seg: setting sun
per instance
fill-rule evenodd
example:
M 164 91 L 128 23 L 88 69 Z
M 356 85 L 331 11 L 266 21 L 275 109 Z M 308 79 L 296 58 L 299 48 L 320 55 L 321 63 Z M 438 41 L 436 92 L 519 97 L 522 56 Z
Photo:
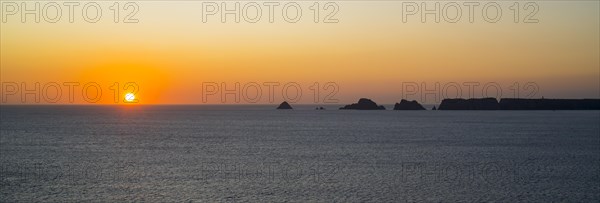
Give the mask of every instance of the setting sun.
M 135 95 L 132 93 L 127 93 L 125 96 L 125 101 L 130 102 L 134 102 L 135 100 Z

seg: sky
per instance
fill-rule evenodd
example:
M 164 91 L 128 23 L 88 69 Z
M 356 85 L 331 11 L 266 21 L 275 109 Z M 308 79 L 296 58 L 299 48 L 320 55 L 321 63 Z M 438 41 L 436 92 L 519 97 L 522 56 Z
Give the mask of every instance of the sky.
M 229 13 L 223 23 L 219 12 L 212 16 L 203 1 L 136 1 L 126 6 L 126 2 L 98 1 L 102 14 L 95 23 L 86 22 L 85 16 L 95 21 L 95 7 L 89 6 L 85 14 L 83 7 L 90 1 L 82 1 L 74 7 L 73 22 L 69 22 L 68 7 L 59 2 L 60 12 L 46 1 L 40 1 L 41 21 L 36 23 L 34 14 L 27 14 L 23 23 L 21 13 L 12 10 L 16 4 L 23 11 L 21 1 L 2 1 L 2 20 L 0 32 L 0 78 L 2 82 L 2 104 L 56 103 L 61 104 L 124 104 L 123 98 L 126 93 L 135 92 L 138 104 L 268 104 L 289 100 L 293 103 L 351 103 L 364 96 L 385 104 L 394 103 L 404 98 L 425 103 L 438 103 L 440 99 L 457 97 L 592 98 L 600 98 L 600 1 L 537 1 L 531 6 L 519 1 L 517 23 L 512 1 L 498 1 L 501 17 L 496 23 L 486 22 L 495 17 L 494 7 L 488 7 L 488 20 L 483 16 L 485 1 L 474 7 L 473 23 L 468 21 L 468 8 L 460 1 L 461 17 L 455 24 L 447 21 L 458 13 L 447 1 L 440 1 L 440 22 L 436 23 L 433 15 L 427 15 L 424 23 L 419 12 L 411 16 L 405 1 L 340 1 L 332 3 L 309 1 L 296 1 L 303 13 L 296 23 L 287 22 L 283 13 L 284 1 L 271 1 L 280 4 L 273 9 L 273 22 L 269 22 L 267 7 L 261 2 L 256 3 L 262 10 L 260 18 L 254 18 L 257 10 L 247 1 L 240 1 L 240 23 Z M 417 2 L 420 9 L 424 5 L 433 10 L 436 1 Z M 288 6 L 287 15 L 293 21 L 296 7 Z M 73 84 L 73 100 L 69 99 L 66 83 Z M 537 23 L 522 22 L 536 7 L 538 11 L 528 19 Z M 231 11 L 236 2 L 228 1 L 225 5 Z M 56 23 L 47 22 L 54 20 L 57 12 L 62 15 Z M 224 9 L 220 1 L 214 1 L 220 11 Z M 25 2 L 29 9 L 34 9 L 34 2 Z M 318 23 L 314 19 L 317 6 L 319 11 Z M 120 8 L 116 23 L 114 8 Z M 38 93 L 22 95 L 28 89 Z M 38 103 L 34 94 L 41 95 Z M 134 23 L 123 23 L 126 18 Z M 328 15 L 330 23 L 323 22 Z M 470 89 L 467 84 L 477 84 Z M 95 91 L 101 89 L 101 96 Z

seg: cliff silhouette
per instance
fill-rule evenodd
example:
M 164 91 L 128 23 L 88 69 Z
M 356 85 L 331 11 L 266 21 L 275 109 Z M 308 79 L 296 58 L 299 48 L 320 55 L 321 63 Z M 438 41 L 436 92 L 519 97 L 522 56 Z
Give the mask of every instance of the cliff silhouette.
M 436 110 L 600 110 L 600 99 L 530 99 L 508 98 L 502 98 L 499 102 L 494 98 L 480 98 L 462 99 L 444 99 Z
M 355 103 L 338 108 L 341 110 L 385 110 L 385 107 L 381 105 L 377 105 L 376 103 L 369 99 L 365 98 L 360 98 L 362 99 L 359 99 L 358 103 Z
M 500 99 L 499 105 L 502 110 L 600 110 L 600 99 L 542 99 L 526 99 L 510 98 Z
M 476 98 L 466 99 L 459 98 L 455 99 L 444 99 L 436 110 L 500 110 L 498 102 L 495 98 Z
M 411 101 L 410 101 L 403 99 L 400 102 L 395 104 L 393 110 L 426 110 L 423 106 L 416 101 L 415 100 Z

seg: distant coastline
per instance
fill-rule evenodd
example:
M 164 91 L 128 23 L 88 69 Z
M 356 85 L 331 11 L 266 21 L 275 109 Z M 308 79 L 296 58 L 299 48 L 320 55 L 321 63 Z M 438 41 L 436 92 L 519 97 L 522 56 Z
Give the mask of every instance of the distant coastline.
M 338 103 L 281 103 L 284 105 L 273 106 L 273 104 L 200 104 L 195 103 L 177 104 L 140 104 L 130 105 L 108 104 L 64 104 L 60 103 L 56 104 L 14 104 L 0 103 L 0 107 L 4 108 L 39 107 L 79 107 L 83 108 L 90 107 L 98 107 L 139 108 L 153 107 L 162 108 L 181 108 L 193 106 L 200 110 L 233 110 L 237 109 L 252 110 L 262 110 L 275 109 L 279 106 L 282 109 L 313 110 L 332 110 L 336 109 L 349 110 L 381 110 L 390 109 L 403 111 L 438 110 L 600 110 L 600 99 L 555 99 L 541 98 L 535 99 L 503 98 L 499 100 L 492 98 L 474 98 L 466 99 L 460 98 L 444 99 L 439 103 L 429 103 L 421 104 L 416 101 L 401 100 L 399 103 L 385 103 L 381 105 L 370 99 L 362 98 L 358 102 L 346 105 Z
M 547 99 L 543 98 L 537 99 L 503 98 L 498 101 L 494 98 L 473 98 L 469 99 L 444 99 L 437 110 L 600 110 L 600 99 Z
M 495 98 L 472 98 L 468 99 L 457 98 L 453 99 L 443 99 L 439 105 L 433 107 L 432 110 L 600 110 L 600 99 L 548 99 L 544 98 L 536 99 L 507 98 L 503 98 L 499 101 Z M 383 106 L 378 105 L 372 100 L 365 98 L 361 98 L 358 103 L 344 106 L 344 107 L 339 108 L 344 110 L 348 109 L 361 110 L 385 110 Z M 400 103 L 395 104 L 394 110 L 427 110 L 416 101 L 408 101 L 403 99 Z M 360 104 L 369 104 L 367 105 L 358 105 Z

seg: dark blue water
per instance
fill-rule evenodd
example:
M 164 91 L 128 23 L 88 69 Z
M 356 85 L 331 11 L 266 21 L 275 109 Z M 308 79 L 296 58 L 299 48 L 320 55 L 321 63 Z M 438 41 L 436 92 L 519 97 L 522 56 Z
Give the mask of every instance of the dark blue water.
M 316 111 L 309 107 L 288 111 L 271 110 L 274 106 L 0 106 L 0 202 L 129 201 L 171 202 L 178 201 L 207 202 L 308 202 L 429 202 L 486 201 L 515 202 L 524 201 L 547 202 L 599 202 L 600 195 L 600 111 L 340 111 L 336 110 Z

